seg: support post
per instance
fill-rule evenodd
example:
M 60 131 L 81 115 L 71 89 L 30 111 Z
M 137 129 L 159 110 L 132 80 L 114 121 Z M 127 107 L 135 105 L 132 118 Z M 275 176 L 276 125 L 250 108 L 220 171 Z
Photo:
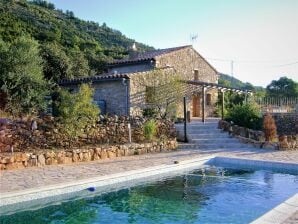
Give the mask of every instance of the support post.
M 188 142 L 187 137 L 187 113 L 186 102 L 186 98 L 184 95 L 183 99 L 184 109 L 184 142 Z
M 202 120 L 203 124 L 205 121 L 205 97 L 206 99 L 205 92 L 205 86 L 203 86 L 202 89 Z
M 225 104 L 224 99 L 224 92 L 222 89 L 221 94 L 221 99 L 222 103 L 221 108 L 221 113 L 222 117 L 221 115 L 223 121 L 224 119 L 224 106 L 225 108 L 224 102 Z

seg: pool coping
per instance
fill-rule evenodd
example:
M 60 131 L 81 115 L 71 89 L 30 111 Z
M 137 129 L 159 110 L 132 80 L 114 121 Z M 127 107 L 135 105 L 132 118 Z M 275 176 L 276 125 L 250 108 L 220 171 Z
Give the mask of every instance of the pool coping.
M 274 208 L 263 215 L 252 222 L 250 223 L 253 224 L 272 224 L 272 223 L 276 224 L 283 223 L 288 219 L 292 217 L 298 210 L 298 193 L 296 194 L 280 204 Z
M 181 161 L 178 163 L 164 165 L 154 166 L 153 167 L 135 170 L 119 173 L 101 176 L 97 176 L 81 180 L 52 185 L 35 188 L 24 190 L 12 192 L 2 193 L 0 195 L 0 208 L 6 206 L 28 201 L 30 201 L 50 197 L 85 190 L 91 187 L 95 188 L 110 185 L 116 184 L 124 182 L 136 180 L 163 174 L 167 174 L 185 170 L 190 170 L 194 168 L 204 164 L 208 161 L 214 158 L 214 156 L 207 156 L 205 157 L 188 160 Z
M 76 193 L 91 187 L 97 188 L 110 187 L 117 185 L 133 185 L 135 181 L 145 180 L 156 177 L 166 177 L 170 175 L 176 175 L 185 171 L 190 171 L 199 166 L 206 165 L 228 165 L 237 166 L 237 168 L 243 167 L 256 169 L 260 168 L 267 169 L 273 169 L 298 172 L 298 163 L 291 163 L 263 160 L 257 160 L 245 159 L 236 157 L 206 156 L 204 157 L 188 160 L 179 161 L 178 163 L 160 165 L 147 168 L 129 171 L 113 174 L 101 176 L 96 176 L 91 178 L 52 185 L 12 192 L 2 193 L 0 195 L 0 208 L 15 206 L 22 203 L 29 203 L 33 201 L 42 200 L 48 198 L 53 198 L 60 195 L 63 199 L 62 195 Z M 258 218 L 251 223 L 255 224 L 264 223 L 264 224 L 275 223 L 282 223 L 293 216 L 298 210 L 298 193 L 293 196 L 279 205 Z M 84 196 L 91 196 L 86 193 Z

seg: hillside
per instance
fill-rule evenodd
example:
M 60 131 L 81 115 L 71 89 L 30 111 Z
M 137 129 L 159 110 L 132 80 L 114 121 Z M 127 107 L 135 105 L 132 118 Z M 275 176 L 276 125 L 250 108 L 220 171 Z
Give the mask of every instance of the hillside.
M 246 82 L 242 82 L 242 81 L 236 78 L 226 74 L 220 73 L 219 84 L 226 85 L 237 88 L 241 88 L 246 89 L 260 91 L 264 90 L 264 88 L 259 86 L 254 86 L 250 83 Z
M 78 18 L 70 11 L 63 12 L 62 10 L 56 9 L 54 5 L 46 1 L 38 0 L 31 1 L 21 0 L 0 0 L 0 38 L 5 42 L 10 43 L 20 36 L 25 36 L 30 37 L 38 41 L 41 47 L 41 52 L 44 58 L 48 63 L 52 63 L 49 58 L 49 54 L 52 58 L 57 57 L 60 61 L 65 60 L 66 66 L 68 62 L 69 69 L 64 73 L 70 72 L 70 67 L 79 65 L 83 66 L 83 70 L 77 69 L 79 76 L 86 74 L 93 75 L 103 70 L 103 65 L 108 62 L 114 59 L 120 59 L 126 57 L 128 53 L 127 50 L 135 41 L 128 38 L 120 32 L 109 27 L 104 23 L 100 25 L 94 22 L 82 20 Z M 136 43 L 140 51 L 151 50 L 153 48 L 141 43 Z M 71 77 L 73 74 L 65 75 Z

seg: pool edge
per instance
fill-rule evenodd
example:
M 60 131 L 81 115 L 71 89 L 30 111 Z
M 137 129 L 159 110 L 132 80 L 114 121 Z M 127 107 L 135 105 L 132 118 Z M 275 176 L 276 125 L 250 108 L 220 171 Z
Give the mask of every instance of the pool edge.
M 280 224 L 284 223 L 287 219 L 291 218 L 298 210 L 298 193 L 296 193 L 296 194 L 280 204 L 269 211 L 252 222 L 250 223 L 253 224 L 272 224 L 272 223 L 276 224 Z

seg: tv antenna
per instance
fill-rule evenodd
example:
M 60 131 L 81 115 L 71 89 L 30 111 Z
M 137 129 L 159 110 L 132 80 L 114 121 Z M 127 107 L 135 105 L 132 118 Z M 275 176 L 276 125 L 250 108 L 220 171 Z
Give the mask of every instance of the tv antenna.
M 198 34 L 190 34 L 190 40 L 192 44 L 193 46 L 195 41 L 196 43 L 198 36 Z

